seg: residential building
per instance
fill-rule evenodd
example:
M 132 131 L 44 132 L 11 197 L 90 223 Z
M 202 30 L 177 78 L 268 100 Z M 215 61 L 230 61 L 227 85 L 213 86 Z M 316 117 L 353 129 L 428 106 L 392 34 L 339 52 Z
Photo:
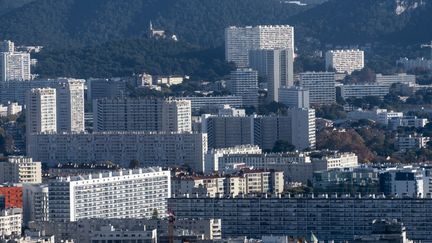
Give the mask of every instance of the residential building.
M 339 73 L 345 73 L 350 74 L 354 71 L 360 70 L 364 68 L 364 51 L 358 50 L 331 50 L 327 51 L 325 56 L 326 68 L 328 70 L 334 70 Z
M 207 117 L 203 116 L 202 119 L 202 132 L 207 133 L 208 137 L 208 144 L 209 148 L 222 148 L 233 147 L 239 145 L 243 145 L 254 144 L 253 137 L 254 136 L 253 129 L 253 118 L 248 116 L 211 116 Z
M 137 226 L 133 229 L 128 230 L 116 229 L 113 225 L 108 225 L 100 228 L 100 230 L 94 232 L 91 236 L 91 243 L 103 243 L 107 242 L 126 243 L 132 242 L 153 243 L 157 243 L 157 229 L 149 230 L 144 226 L 140 226 L 142 227 Z
M 430 179 L 430 175 L 427 175 L 424 169 L 420 168 L 415 168 L 412 166 L 405 166 L 403 167 L 389 168 L 385 170 L 379 174 L 380 186 L 380 191 L 386 195 L 392 196 L 395 195 L 413 197 L 424 198 L 429 196 L 432 192 L 428 185 Z
M 127 91 L 128 81 L 124 79 L 118 78 L 113 78 L 109 79 L 88 79 L 86 83 L 87 85 L 87 95 L 86 99 L 91 102 L 96 99 L 104 99 L 102 98 L 112 99 L 117 97 L 126 96 L 128 92 Z
M 387 109 L 381 109 L 365 110 L 359 109 L 349 112 L 348 113 L 348 118 L 354 120 L 366 119 L 374 121 L 384 125 L 388 125 L 391 120 L 396 119 L 402 119 L 404 116 L 403 112 L 388 111 Z
M 42 184 L 23 184 L 23 224 L 28 227 L 29 222 L 33 221 L 38 222 L 42 222 L 49 221 L 49 190 L 48 185 Z
M 252 106 L 254 107 L 258 107 L 258 72 L 252 69 L 248 68 L 240 68 L 230 72 L 230 83 L 229 88 L 232 93 L 237 96 L 242 96 L 243 107 L 248 107 Z
M 41 162 L 35 161 L 30 157 L 18 156 L 9 156 L 7 161 L 0 162 L 0 183 L 25 183 L 34 184 L 42 182 L 42 175 Z
M 243 164 L 244 166 L 259 169 L 271 169 L 284 172 L 284 178 L 285 182 L 297 182 L 306 183 L 313 180 L 313 173 L 317 171 L 327 170 L 341 168 L 354 168 L 358 166 L 358 160 L 356 155 L 351 153 L 335 153 L 328 155 L 324 155 L 319 158 L 311 158 L 309 154 L 305 153 L 294 152 L 290 153 L 283 153 L 237 154 L 228 154 L 218 159 L 219 167 L 219 173 L 226 170 L 227 167 L 234 164 Z
M 287 86 L 283 87 L 279 87 L 279 102 L 291 108 L 303 108 L 308 109 L 310 106 L 309 90 L 306 89 L 302 87 L 296 86 L 285 87 Z
M 13 116 L 19 114 L 22 110 L 22 106 L 15 102 L 9 102 L 5 105 L 0 105 L 0 117 L 8 117 Z
M 30 53 L 17 52 L 14 50 L 8 50 L 8 52 L 0 52 L 0 81 L 5 82 L 3 81 L 15 80 L 20 81 L 27 80 L 31 80 L 31 67 L 30 69 L 31 64 Z
M 10 208 L 12 209 L 8 209 L 0 211 L 0 236 L 6 237 L 9 236 L 21 236 L 22 231 L 21 233 L 22 227 L 21 229 L 22 217 L 22 212 L 21 208 Z
M 188 165 L 195 171 L 204 171 L 204 158 L 207 151 L 207 134 L 197 133 L 190 133 L 146 132 L 142 131 L 140 132 L 104 132 L 59 134 L 61 133 L 42 133 L 31 136 L 29 143 L 31 149 L 27 151 L 28 155 L 37 160 L 50 165 L 73 162 L 80 163 L 91 163 L 109 161 L 113 161 L 127 168 L 132 160 L 138 160 L 142 166 L 159 166 Z
M 245 109 L 239 109 L 231 107 L 228 105 L 223 105 L 218 111 L 218 115 L 221 116 L 246 116 L 246 114 Z
M 241 96 L 210 96 L 200 97 L 196 96 L 198 97 L 181 97 L 181 99 L 187 100 L 191 100 L 191 105 L 192 113 L 197 114 L 198 114 L 202 111 L 204 111 L 213 109 L 217 110 L 220 106 L 227 105 L 234 108 L 239 108 L 243 107 L 243 101 Z
M 261 148 L 259 146 L 253 145 L 239 145 L 237 146 L 224 148 L 214 149 L 209 150 L 205 157 L 205 173 L 212 173 L 215 171 L 219 171 L 219 159 L 224 156 L 226 155 L 235 154 L 237 155 L 242 154 L 261 154 L 262 152 Z
M 49 182 L 49 220 L 62 222 L 67 221 L 76 221 L 81 219 L 100 218 L 132 218 L 143 217 L 150 218 L 155 210 L 162 215 L 167 211 L 167 203 L 166 199 L 171 196 L 170 171 L 157 167 L 151 167 L 144 169 L 126 170 L 115 172 L 85 175 L 73 177 L 63 177 Z M 133 189 L 134 193 L 130 193 Z
M 394 84 L 405 84 L 407 85 L 416 83 L 416 77 L 417 76 L 404 73 L 401 73 L 393 75 L 388 75 L 376 74 L 376 83 L 380 84 L 381 85 L 386 85 L 390 87 L 391 86 Z
M 311 109 L 289 109 L 286 116 L 204 116 L 202 119 L 202 131 L 208 134 L 209 148 L 223 148 L 241 145 L 254 144 L 265 150 L 272 150 L 276 141 L 283 140 L 293 144 L 296 148 L 301 150 L 315 147 L 315 110 Z
M 359 84 L 341 85 L 340 88 L 341 92 L 341 96 L 343 99 L 354 98 L 362 98 L 370 96 L 374 96 L 382 98 L 388 94 L 389 94 L 390 90 L 388 85 L 384 84 L 371 83 L 369 84 Z
M 267 99 L 268 97 L 268 102 L 273 102 L 271 101 L 279 102 L 279 88 L 283 86 L 292 86 L 294 82 L 294 73 L 293 69 L 294 59 L 293 54 L 294 52 L 290 49 L 258 49 L 256 50 L 249 50 L 249 67 L 253 68 L 253 69 L 258 71 L 258 76 L 263 78 L 264 81 L 267 82 L 268 92 Z
M 382 242 L 413 243 L 413 241 L 409 240 L 406 235 L 406 229 L 403 224 L 404 223 L 399 222 L 395 219 L 391 220 L 383 219 L 379 220 L 377 219 L 372 222 L 372 231 L 368 234 L 361 236 L 355 236 L 353 243 L 370 242 Z
M 323 241 L 333 241 L 337 242 L 352 241 L 356 235 L 365 235 L 372 231 L 372 221 L 378 218 L 389 219 L 399 219 L 406 227 L 406 234 L 408 239 L 420 241 L 431 241 L 432 222 L 429 221 L 432 216 L 432 198 L 415 198 L 387 197 L 375 195 L 360 196 L 312 195 L 292 195 L 286 194 L 278 196 L 253 196 L 247 195 L 235 198 L 221 197 L 217 198 L 191 197 L 182 197 L 170 198 L 168 205 L 175 212 L 177 218 L 199 218 L 208 219 L 216 217 L 222 219 L 222 237 L 235 237 L 239 236 L 258 237 L 265 235 L 289 235 L 295 237 L 307 236 L 311 232 L 319 239 Z
M 299 81 L 300 87 L 309 91 L 309 101 L 311 105 L 325 105 L 335 103 L 336 101 L 335 74 L 332 72 L 306 72 L 299 74 Z
M 394 117 L 396 118 L 389 119 L 388 124 L 393 130 L 395 130 L 399 127 L 409 127 L 422 128 L 426 126 L 428 122 L 428 119 L 424 118 L 419 118 L 416 116 L 405 116 L 401 117 Z
M 150 98 L 135 98 L 119 97 L 111 99 L 99 99 L 94 101 L 93 106 L 93 125 L 94 131 L 155 131 L 178 132 L 191 132 L 191 102 L 187 100 L 181 100 Z
M 35 223 L 31 223 L 29 228 L 39 231 L 45 231 L 45 234 L 54 235 L 57 241 L 72 239 L 74 242 L 87 243 L 92 243 L 91 240 L 92 235 L 96 232 L 100 232 L 101 228 L 111 225 L 117 229 L 125 231 L 130 231 L 137 228 L 137 226 L 142 227 L 146 226 L 147 230 L 157 230 L 158 238 L 158 242 L 167 242 L 168 229 L 170 224 L 167 219 L 129 218 L 96 218 L 94 219 L 82 219 L 72 222 L 52 222 L 54 221 Z M 199 219 L 192 220 L 186 219 L 176 219 L 173 223 L 173 228 L 174 238 L 176 241 L 179 231 L 186 231 L 193 235 L 200 236 L 201 239 L 208 240 L 221 240 L 221 220 L 217 219 L 209 219 L 205 220 Z
M 241 194 L 248 194 L 255 193 L 259 194 L 264 193 L 282 193 L 284 189 L 284 177 L 282 171 L 243 168 L 235 173 L 211 176 L 184 176 L 174 177 L 172 181 L 172 191 L 173 195 L 192 194 L 197 194 L 206 195 L 209 197 L 217 197 L 220 195 L 224 195 L 237 196 Z
M 248 54 L 250 50 L 261 49 L 290 49 L 294 53 L 294 27 L 287 25 L 261 25 L 253 27 L 252 26 L 242 27 L 231 26 L 225 29 L 225 57 L 228 62 L 234 62 L 239 67 L 248 67 Z
M 415 150 L 418 149 L 425 148 L 430 140 L 430 137 L 425 137 L 420 134 L 409 134 L 411 135 L 407 135 L 397 136 L 397 144 L 396 144 L 399 151 L 405 151 L 413 149 Z
M 77 79 L 63 79 L 56 88 L 57 127 L 57 132 L 81 132 L 85 131 L 84 118 L 84 87 L 85 81 Z
M 0 185 L 0 195 L 3 195 L 4 199 L 4 208 L 2 209 L 17 208 L 23 208 L 23 197 L 22 186 L 13 184 L 7 184 L 3 185 Z
M 379 175 L 378 170 L 371 168 L 364 167 L 366 168 L 342 168 L 319 171 L 314 172 L 313 179 L 313 184 L 314 192 L 321 193 L 341 193 L 350 194 L 354 195 L 359 193 L 363 195 L 380 193 Z
M 28 136 L 33 133 L 48 132 L 57 132 L 57 118 L 56 95 L 56 90 L 52 88 L 41 88 L 39 89 L 33 89 L 28 92 L 26 102 L 26 135 Z
M 14 52 L 15 50 L 15 46 L 14 42 L 13 42 L 9 40 L 4 40 L 0 42 L 0 52 Z

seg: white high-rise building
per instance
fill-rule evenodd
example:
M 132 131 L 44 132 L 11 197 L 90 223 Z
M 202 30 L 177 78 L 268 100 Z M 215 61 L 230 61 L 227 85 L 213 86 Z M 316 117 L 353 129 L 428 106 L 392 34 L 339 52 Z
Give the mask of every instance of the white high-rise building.
M 309 97 L 309 90 L 306 89 L 298 86 L 293 86 L 289 87 L 283 87 L 279 88 L 279 102 L 282 103 L 291 108 L 309 108 L 310 104 Z
M 141 218 L 143 217 L 150 218 L 156 210 L 159 215 L 164 215 L 167 211 L 167 199 L 171 194 L 171 176 L 169 170 L 163 170 L 159 167 L 151 167 L 144 169 L 126 170 L 114 172 L 59 178 L 49 183 L 49 217 L 50 221 L 76 221 L 81 219 L 102 218 Z
M 329 70 L 334 69 L 338 73 L 345 73 L 350 74 L 354 71 L 360 70 L 364 68 L 364 51 L 358 50 L 333 50 L 327 51 L 325 59 L 326 63 L 326 69 Z
M 290 49 L 293 53 L 294 49 L 294 27 L 287 25 L 261 25 L 254 27 L 249 26 L 245 27 L 240 27 L 232 26 L 225 29 L 225 57 L 228 62 L 234 62 L 239 67 L 248 67 L 248 51 L 256 49 Z
M 243 101 L 243 107 L 247 107 L 251 106 L 258 107 L 258 72 L 252 69 L 248 68 L 240 68 L 235 70 L 230 73 L 231 80 L 230 81 L 230 91 L 235 95 L 241 96 Z
M 268 84 L 268 101 L 270 102 L 274 101 L 278 102 L 279 100 L 278 92 L 280 87 L 285 86 L 292 86 L 294 82 L 293 67 L 294 60 L 293 53 L 292 49 L 260 49 L 258 50 L 253 50 L 249 51 L 249 66 L 254 69 L 258 71 L 258 75 L 263 78 Z
M 83 80 L 66 79 L 58 85 L 56 89 L 57 119 L 57 132 L 81 132 L 85 130 L 84 121 L 84 85 L 85 81 Z
M 56 95 L 56 90 L 52 88 L 38 88 L 36 89 L 32 89 L 27 93 L 26 104 L 26 135 L 28 136 L 33 133 L 48 132 L 57 132 L 57 118 Z
M 93 109 L 94 119 L 94 131 L 160 131 L 187 132 L 191 132 L 191 101 L 187 100 L 181 100 L 150 98 L 128 98 L 121 97 L 112 99 L 99 99 L 94 101 Z
M 322 105 L 331 104 L 336 102 L 335 74 L 336 73 L 330 72 L 306 72 L 304 73 L 300 73 L 299 78 L 300 83 L 300 87 L 301 87 L 309 91 L 309 100 L 310 104 L 318 105 Z
M 291 137 L 291 144 L 295 146 L 297 149 L 302 150 L 309 148 L 310 149 L 315 149 L 316 143 L 316 124 L 315 109 L 300 109 L 288 109 L 288 115 L 291 119 L 291 130 L 292 128 Z
M 15 47 L 13 42 L 6 40 L 1 42 L 0 47 L 0 81 L 4 81 L 17 80 L 21 81 L 24 80 L 31 80 L 31 73 L 30 69 L 31 63 L 30 54 L 21 52 L 15 52 Z
M 0 183 L 20 183 L 33 184 L 42 182 L 42 177 L 41 162 L 32 161 L 34 160 L 30 157 L 18 156 L 10 156 L 6 162 L 0 162 Z
M 41 222 L 45 222 L 49 221 L 49 190 L 48 185 L 40 184 L 23 184 L 23 223 L 27 226 L 30 221 Z

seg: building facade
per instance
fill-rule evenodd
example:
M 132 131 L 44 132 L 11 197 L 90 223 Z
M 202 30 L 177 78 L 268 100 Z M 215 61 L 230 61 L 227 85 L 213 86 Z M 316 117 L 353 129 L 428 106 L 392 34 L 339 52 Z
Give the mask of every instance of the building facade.
M 306 89 L 302 87 L 296 86 L 293 86 L 289 87 L 280 87 L 279 90 L 279 102 L 291 108 L 303 108 L 308 109 L 310 106 L 309 90 Z
M 331 104 L 336 102 L 335 74 L 331 72 L 307 72 L 299 74 L 299 81 L 300 87 L 309 91 L 309 100 L 310 104 L 317 105 L 326 105 Z
M 225 29 L 225 57 L 228 62 L 234 62 L 237 67 L 248 67 L 248 55 L 250 50 L 261 49 L 290 49 L 294 52 L 294 27 L 287 25 L 261 25 L 253 27 L 252 26 L 240 27 L 232 26 Z
M 32 157 L 16 156 L 9 156 L 7 161 L 0 162 L 0 183 L 24 183 L 33 184 L 42 182 L 42 175 L 41 162 L 33 161 Z
M 252 106 L 254 107 L 258 107 L 258 72 L 252 69 L 248 68 L 240 68 L 230 72 L 230 83 L 229 88 L 232 93 L 237 96 L 242 96 L 243 107 L 248 107 Z
M 68 134 L 52 133 L 44 133 L 33 135 L 29 141 L 31 149 L 27 151 L 28 155 L 37 160 L 50 165 L 73 162 L 80 163 L 89 163 L 111 161 L 118 163 L 124 167 L 128 167 L 132 160 L 138 160 L 142 166 L 160 166 L 187 165 L 196 171 L 204 171 L 204 158 L 207 151 L 207 134 L 197 133 L 179 133 L 157 132 L 95 132 L 93 133 L 72 133 Z
M 187 100 L 178 100 L 150 98 L 133 98 L 119 97 L 112 99 L 99 99 L 94 101 L 93 106 L 93 123 L 94 131 L 155 131 L 178 132 L 191 132 L 191 102 Z
M 283 86 L 292 86 L 294 82 L 294 72 L 293 68 L 294 62 L 293 51 L 289 49 L 260 49 L 258 50 L 253 50 L 249 51 L 249 67 L 250 67 L 258 71 L 258 76 L 263 78 L 267 83 L 268 90 L 267 101 L 270 102 L 274 101 L 279 103 L 279 88 Z
M 152 167 L 145 169 L 128 170 L 92 175 L 88 175 L 73 177 L 59 178 L 49 183 L 49 220 L 63 222 L 94 218 L 132 218 L 143 217 L 150 218 L 155 210 L 161 214 L 165 214 L 167 210 L 167 203 L 166 199 L 171 196 L 170 172 L 158 167 Z
M 331 50 L 326 52 L 325 60 L 326 62 L 326 69 L 329 70 L 333 69 L 339 73 L 345 73 L 350 74 L 354 71 L 360 70 L 364 68 L 364 51 L 358 50 Z
M 44 222 L 49 221 L 49 190 L 48 185 L 42 184 L 23 184 L 23 224 L 27 227 L 30 221 L 38 222 Z
M 0 52 L 0 81 L 5 82 L 3 81 L 17 80 L 15 81 L 31 80 L 31 71 L 30 67 L 31 65 L 30 54 L 28 53 L 16 52 L 14 50 L 7 52 Z

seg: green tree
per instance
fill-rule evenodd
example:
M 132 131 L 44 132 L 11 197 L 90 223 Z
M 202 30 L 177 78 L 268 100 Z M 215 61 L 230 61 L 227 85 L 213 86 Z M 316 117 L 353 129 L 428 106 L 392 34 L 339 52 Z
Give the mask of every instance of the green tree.
M 140 167 L 140 162 L 136 159 L 134 159 L 130 161 L 129 168 L 131 169 L 135 169 Z

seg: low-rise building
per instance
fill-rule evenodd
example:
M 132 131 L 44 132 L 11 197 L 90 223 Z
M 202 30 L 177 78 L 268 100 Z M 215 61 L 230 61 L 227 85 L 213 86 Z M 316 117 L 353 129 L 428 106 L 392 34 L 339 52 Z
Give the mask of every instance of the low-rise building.
M 41 183 L 42 181 L 41 162 L 33 161 L 32 157 L 16 156 L 9 156 L 6 161 L 0 162 L 0 183 Z
M 0 105 L 0 117 L 8 117 L 19 114 L 21 111 L 22 113 L 22 106 L 15 102 L 8 102 L 8 104 L 6 105 Z
M 397 148 L 401 151 L 405 151 L 413 149 L 418 149 L 425 148 L 430 140 L 430 138 L 429 137 L 425 137 L 419 134 L 412 134 L 405 136 L 406 135 L 398 136 L 397 139 Z
M 192 97 L 181 97 L 181 99 L 188 100 L 192 101 L 191 102 L 191 107 L 193 115 L 194 114 L 199 114 L 201 111 L 216 110 L 222 105 L 229 105 L 234 108 L 239 108 L 243 107 L 243 101 L 241 96 L 201 96 L 194 97 L 190 96 Z
M 7 209 L 0 211 L 0 236 L 21 236 L 22 213 L 22 209 L 20 208 L 10 208 L 12 209 Z
M 205 173 L 212 173 L 215 171 L 219 171 L 220 165 L 219 159 L 222 157 L 226 155 L 235 154 L 261 154 L 262 152 L 261 148 L 259 146 L 253 145 L 242 145 L 238 146 L 230 147 L 226 148 L 214 149 L 209 150 L 205 158 Z
M 341 92 L 341 97 L 346 100 L 346 99 L 351 98 L 362 98 L 370 96 L 374 96 L 382 98 L 388 94 L 390 90 L 388 85 L 379 84 L 375 83 L 372 83 L 368 84 L 359 84 L 341 85 L 340 88 Z

